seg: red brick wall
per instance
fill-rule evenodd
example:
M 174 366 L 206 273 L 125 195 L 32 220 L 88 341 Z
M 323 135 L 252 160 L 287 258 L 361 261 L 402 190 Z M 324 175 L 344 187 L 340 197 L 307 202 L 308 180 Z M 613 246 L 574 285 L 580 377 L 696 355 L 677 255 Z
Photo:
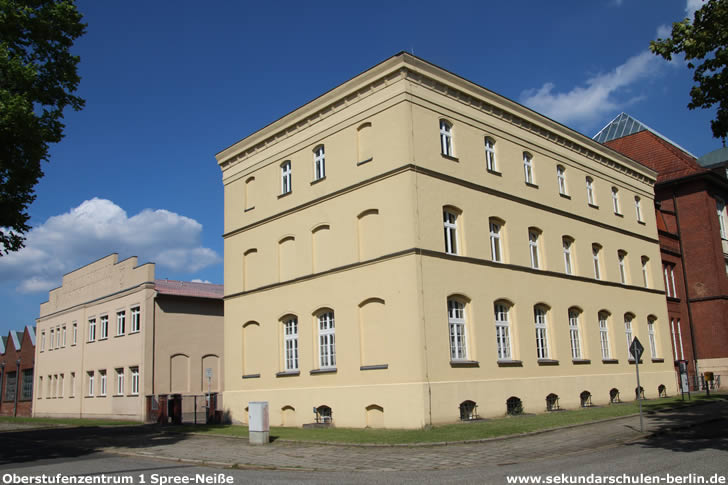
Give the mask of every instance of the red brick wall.
M 18 399 L 17 404 L 17 416 L 31 416 L 32 412 L 32 399 L 28 400 L 22 400 L 22 391 L 21 393 L 23 371 L 27 369 L 33 370 L 34 366 L 35 347 L 31 340 L 28 330 L 26 329 L 22 335 L 20 350 L 16 349 L 12 338 L 9 336 L 6 344 L 5 353 L 0 356 L 0 362 L 5 362 L 5 366 L 0 389 L 0 415 L 11 416 L 15 413 L 15 400 L 6 401 L 6 379 L 8 373 L 17 372 L 17 360 L 20 359 L 20 368 L 17 381 L 17 395 Z

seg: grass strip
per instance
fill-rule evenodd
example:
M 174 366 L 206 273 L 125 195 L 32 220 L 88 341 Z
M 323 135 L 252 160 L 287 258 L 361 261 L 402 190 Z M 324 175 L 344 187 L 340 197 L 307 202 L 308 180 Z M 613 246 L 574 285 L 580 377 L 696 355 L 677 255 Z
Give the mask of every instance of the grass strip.
M 0 416 L 0 423 L 26 424 L 35 425 L 41 425 L 64 426 L 73 427 L 96 426 L 127 426 L 142 425 L 139 422 L 107 419 L 77 418 L 56 418 L 34 417 L 24 417 Z

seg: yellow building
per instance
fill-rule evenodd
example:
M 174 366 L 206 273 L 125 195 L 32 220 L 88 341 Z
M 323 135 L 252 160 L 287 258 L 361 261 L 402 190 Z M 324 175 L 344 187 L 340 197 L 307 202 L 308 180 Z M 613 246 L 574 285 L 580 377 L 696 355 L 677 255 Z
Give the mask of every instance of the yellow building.
M 136 256 L 118 262 L 118 254 L 112 254 L 64 275 L 61 287 L 51 290 L 48 301 L 41 304 L 37 327 L 35 363 L 36 382 L 33 409 L 33 416 L 114 418 L 140 421 L 159 413 L 157 397 L 163 396 L 162 402 L 166 404 L 168 395 L 189 396 L 221 391 L 223 322 L 222 286 L 218 285 L 155 279 L 155 264 L 138 265 Z M 209 383 L 204 372 L 212 368 L 212 378 Z
M 407 53 L 399 53 L 217 154 L 225 191 L 225 404 L 235 421 L 245 423 L 248 401 L 269 401 L 272 425 L 300 426 L 317 418 L 339 426 L 408 428 L 515 412 L 542 412 L 549 408 L 573 408 L 636 398 L 635 368 L 628 358 L 628 339 L 639 337 L 645 348 L 640 371 L 645 397 L 657 397 L 659 385 L 673 393 L 675 385 L 653 204 L 655 172 L 537 113 Z

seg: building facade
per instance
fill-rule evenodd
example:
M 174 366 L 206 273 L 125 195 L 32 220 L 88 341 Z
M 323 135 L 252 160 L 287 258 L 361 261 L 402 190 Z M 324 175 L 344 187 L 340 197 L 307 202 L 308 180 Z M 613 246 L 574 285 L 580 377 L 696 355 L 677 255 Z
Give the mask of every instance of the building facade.
M 692 388 L 701 387 L 701 375 L 707 371 L 722 376 L 728 375 L 728 215 L 725 210 L 728 197 L 728 149 L 719 149 L 699 159 L 647 126 L 622 113 L 601 131 L 604 144 L 658 172 L 655 188 L 655 206 L 662 260 L 662 275 L 665 286 L 675 362 L 682 360 L 688 361 Z M 610 126 L 629 123 L 631 119 L 636 123 L 629 130 L 609 132 Z
M 235 422 L 246 422 L 249 401 L 269 401 L 272 425 L 300 426 L 319 419 L 341 426 L 411 428 L 485 416 L 607 403 L 619 399 L 634 399 L 636 388 L 634 366 L 628 355 L 628 342 L 638 336 L 646 348 L 640 373 L 646 397 L 675 389 L 656 226 L 652 210 L 655 172 L 557 123 L 481 87 L 408 54 L 401 52 L 217 154 L 225 191 L 225 405 Z
M 39 342 L 36 351 L 36 385 L 33 414 L 39 416 L 116 418 L 140 421 L 148 417 L 148 402 L 158 402 L 158 398 L 170 394 L 202 394 L 208 391 L 208 384 L 203 375 L 205 368 L 213 368 L 214 381 L 209 389 L 219 393 L 222 374 L 222 286 L 155 279 L 153 262 L 138 266 L 136 256 L 119 262 L 115 253 L 64 275 L 62 286 L 51 291 L 47 302 L 41 304 L 37 327 Z
M 3 337 L 0 341 L 0 416 L 31 416 L 33 391 L 35 344 L 35 328 L 28 326 L 22 331 L 10 331 L 7 337 Z

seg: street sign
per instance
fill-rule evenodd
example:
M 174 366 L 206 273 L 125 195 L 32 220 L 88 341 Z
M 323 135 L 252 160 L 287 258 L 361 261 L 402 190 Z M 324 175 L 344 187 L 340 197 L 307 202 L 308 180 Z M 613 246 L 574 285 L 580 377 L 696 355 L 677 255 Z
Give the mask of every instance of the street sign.
M 640 360 L 644 350 L 644 348 L 636 336 L 632 342 L 629 348 L 630 352 L 636 361 Z

